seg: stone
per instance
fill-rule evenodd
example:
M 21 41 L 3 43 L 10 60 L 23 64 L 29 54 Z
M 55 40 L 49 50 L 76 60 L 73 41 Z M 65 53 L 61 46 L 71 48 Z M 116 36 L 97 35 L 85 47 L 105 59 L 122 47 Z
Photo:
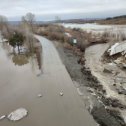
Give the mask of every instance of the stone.
M 116 64 L 112 63 L 109 63 L 105 65 L 104 68 L 103 72 L 108 73 L 114 73 L 118 72 L 118 66 L 117 68 Z
M 7 116 L 5 115 L 4 115 L 0 117 L 0 120 L 2 120 Z
M 43 95 L 42 94 L 38 94 L 38 97 L 42 97 Z
M 10 121 L 17 121 L 22 119 L 27 116 L 28 112 L 25 108 L 20 108 L 10 113 L 7 117 Z
M 114 86 L 116 86 L 115 82 L 113 85 Z
M 81 92 L 80 88 L 77 88 L 77 91 L 80 96 L 81 96 L 85 95 Z
M 122 88 L 118 88 L 120 89 L 117 89 L 119 94 L 123 94 L 126 95 L 126 90 Z
M 63 96 L 64 95 L 63 92 L 60 92 L 60 96 Z

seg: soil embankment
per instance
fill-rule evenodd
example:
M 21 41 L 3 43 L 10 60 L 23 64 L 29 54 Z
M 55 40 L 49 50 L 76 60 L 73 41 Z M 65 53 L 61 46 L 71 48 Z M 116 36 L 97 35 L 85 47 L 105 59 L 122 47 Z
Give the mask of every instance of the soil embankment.
M 86 107 L 93 116 L 98 123 L 102 126 L 125 126 L 125 124 L 119 113 L 114 109 L 110 109 L 110 107 L 106 107 L 107 104 L 109 103 L 113 103 L 115 102 L 110 99 L 106 99 L 103 95 L 107 92 L 103 89 L 103 87 L 100 83 L 92 74 L 90 70 L 84 67 L 83 68 L 81 64 L 80 66 L 77 62 L 80 57 L 74 54 L 75 53 L 71 50 L 64 48 L 63 45 L 56 42 L 55 41 L 55 46 L 56 46 L 61 58 L 67 69 L 70 75 L 73 80 L 79 94 L 84 102 Z M 95 58 L 94 62 L 96 60 Z

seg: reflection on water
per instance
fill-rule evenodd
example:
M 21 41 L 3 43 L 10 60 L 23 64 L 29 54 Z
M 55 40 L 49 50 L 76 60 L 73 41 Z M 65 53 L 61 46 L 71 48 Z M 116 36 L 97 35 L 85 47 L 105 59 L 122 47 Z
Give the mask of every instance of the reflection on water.
M 42 48 L 40 47 L 38 48 L 37 48 L 35 52 L 36 54 L 38 65 L 40 70 L 41 68 L 42 70 L 42 55 L 41 57 L 42 52 Z
M 21 54 L 19 55 L 13 55 L 12 52 L 11 47 L 6 43 L 0 43 L 0 116 L 5 114 L 5 115 L 10 113 L 12 111 L 19 108 L 20 107 L 24 107 L 28 109 L 29 111 L 34 113 L 33 115 L 35 114 L 31 108 L 31 102 L 36 103 L 36 97 L 41 91 L 40 84 L 41 86 L 41 77 L 38 76 L 38 73 L 40 73 L 39 67 L 38 65 L 36 56 L 30 55 L 29 56 Z M 0 121 L 0 126 L 12 126 L 17 124 L 10 123 L 9 121 L 5 120 L 6 121 L 2 120 L 4 121 Z M 24 125 L 22 124 L 18 124 L 19 126 Z M 27 124 L 25 125 L 29 125 L 31 124 Z
M 26 67 L 26 65 L 29 66 L 31 66 L 31 70 L 36 73 L 39 73 L 35 71 L 41 71 L 42 67 L 42 61 L 41 63 L 42 58 L 41 54 L 42 52 L 41 48 L 36 49 L 35 51 L 36 52 L 32 54 L 32 53 L 27 52 L 19 54 L 14 54 L 13 52 L 13 48 L 7 43 L 0 43 L 0 60 L 1 60 L 5 61 L 3 60 L 6 59 L 5 64 L 6 65 L 10 65 L 10 67 L 12 67 L 11 65 L 14 64 L 15 68 L 13 69 L 17 69 L 16 65 L 17 66 L 20 66 L 17 68 L 20 69 L 19 67 L 22 66 Z M 8 63 L 10 64 L 7 64 Z
M 18 55 L 13 55 L 12 60 L 15 64 L 16 65 L 17 65 L 21 66 L 26 64 L 30 61 L 28 61 L 28 57 L 26 55 L 22 55 L 20 54 Z

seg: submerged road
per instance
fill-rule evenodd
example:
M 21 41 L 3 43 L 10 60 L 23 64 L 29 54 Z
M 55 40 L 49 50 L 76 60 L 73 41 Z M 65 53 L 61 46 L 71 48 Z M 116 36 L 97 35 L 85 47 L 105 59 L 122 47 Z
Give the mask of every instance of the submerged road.
M 7 60 L 5 59 L 1 62 L 0 60 L 0 65 L 3 65 L 3 68 L 0 68 L 1 72 L 3 70 L 5 71 L 1 73 L 0 80 L 1 80 L 0 87 L 0 116 L 4 114 L 6 115 L 10 112 L 18 108 L 23 107 L 27 109 L 29 113 L 28 116 L 21 120 L 17 122 L 11 122 L 6 119 L 0 121 L 0 126 L 95 126 L 97 125 L 92 117 L 88 112 L 84 106 L 84 104 L 77 92 L 76 88 L 75 88 L 71 79 L 68 73 L 59 56 L 57 51 L 54 46 L 52 42 L 40 36 L 36 36 L 37 39 L 41 42 L 43 50 L 42 53 L 43 57 L 42 59 L 43 63 L 42 67 L 43 69 L 43 73 L 41 76 L 37 77 L 37 81 L 36 82 L 36 77 L 31 74 L 27 72 L 29 70 L 21 70 L 15 71 L 12 69 L 8 67 L 4 67 L 4 65 Z M 37 96 L 40 92 L 43 96 L 44 97 L 38 98 Z M 60 92 L 63 92 L 64 96 L 60 96 Z M 14 76 L 12 73 L 14 73 L 15 72 Z M 23 79 L 21 76 L 23 76 L 24 75 Z M 10 64 L 9 62 L 8 65 Z

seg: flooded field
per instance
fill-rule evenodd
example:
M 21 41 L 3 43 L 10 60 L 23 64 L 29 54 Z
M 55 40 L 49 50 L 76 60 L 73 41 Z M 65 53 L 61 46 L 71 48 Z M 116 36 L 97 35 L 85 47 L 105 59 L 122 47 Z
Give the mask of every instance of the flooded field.
M 79 28 L 86 31 L 91 32 L 92 31 L 96 33 L 98 32 L 99 33 L 106 31 L 112 32 L 116 33 L 114 32 L 120 32 L 120 29 L 122 33 L 122 31 L 125 32 L 126 32 L 126 25 L 102 25 L 94 23 L 79 24 L 69 23 L 64 24 L 66 23 L 62 24 L 64 27 L 69 28 L 73 28 L 71 29 L 75 28 Z
M 73 28 L 80 28 L 86 30 L 92 30 L 90 29 L 94 30 L 92 29 L 98 30 L 111 28 L 113 26 L 107 25 L 99 25 L 94 23 L 90 24 L 92 23 L 81 24 L 67 23 L 68 24 L 63 24 L 64 26 L 68 28 L 68 27 Z

